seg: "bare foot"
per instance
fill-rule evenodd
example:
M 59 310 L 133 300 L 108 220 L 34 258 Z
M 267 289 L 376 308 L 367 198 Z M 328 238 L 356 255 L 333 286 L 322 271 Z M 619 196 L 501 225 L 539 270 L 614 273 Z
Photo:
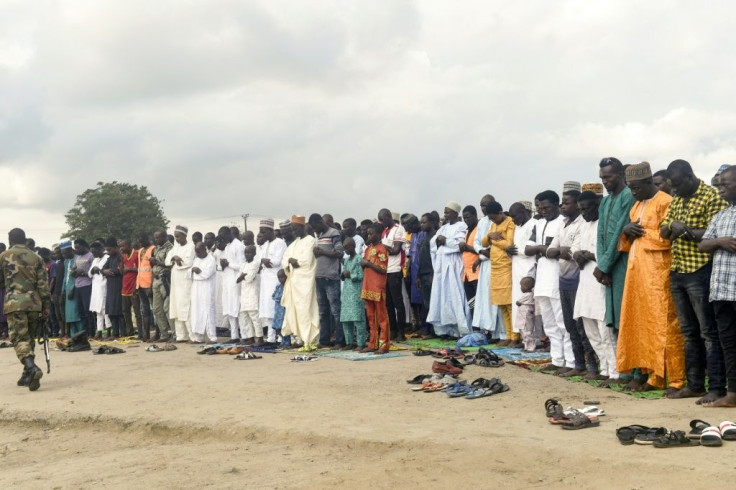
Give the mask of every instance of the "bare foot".
M 622 391 L 630 391 L 634 392 L 639 391 L 642 385 L 642 381 L 635 379 L 633 379 L 627 383 L 622 389 Z
M 736 408 L 736 392 L 729 392 L 726 396 L 711 402 L 703 402 L 702 405 L 703 407 L 712 408 Z
M 695 403 L 698 405 L 704 405 L 710 403 L 712 403 L 722 397 L 713 392 L 710 392 L 704 396 L 696 401 Z
M 707 393 L 703 392 L 698 392 L 694 391 L 688 387 L 686 387 L 672 394 L 667 396 L 667 398 L 672 399 L 691 398 L 702 397 Z
M 659 389 L 647 383 L 644 383 L 634 390 L 636 392 L 640 392 L 653 391 Z

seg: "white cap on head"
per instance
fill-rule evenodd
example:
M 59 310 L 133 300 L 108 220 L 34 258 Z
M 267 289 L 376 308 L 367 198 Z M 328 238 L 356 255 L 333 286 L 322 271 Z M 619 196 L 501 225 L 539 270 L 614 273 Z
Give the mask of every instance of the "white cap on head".
M 460 203 L 456 201 L 451 200 L 446 203 L 445 208 L 448 208 L 456 212 L 456 213 L 460 213 L 462 209 L 462 207 Z

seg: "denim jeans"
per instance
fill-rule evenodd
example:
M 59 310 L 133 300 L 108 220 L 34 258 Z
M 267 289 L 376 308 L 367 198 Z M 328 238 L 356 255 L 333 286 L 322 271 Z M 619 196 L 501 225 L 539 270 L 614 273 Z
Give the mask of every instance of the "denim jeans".
M 712 265 L 711 263 L 692 273 L 683 273 L 671 272 L 671 291 L 682 333 L 685 339 L 685 354 L 687 383 L 690 389 L 697 392 L 705 392 L 706 368 L 709 376 L 709 391 L 724 396 L 726 392 L 725 363 L 713 307 L 709 300 L 710 280 Z
M 344 335 L 340 321 L 341 303 L 341 293 L 340 280 L 321 278 L 316 278 L 316 290 L 320 321 L 320 332 L 319 343 L 323 345 L 331 345 L 331 338 L 334 333 L 335 344 L 345 346 Z
M 736 393 L 736 302 L 730 301 L 716 301 L 713 303 L 722 347 L 724 355 L 726 376 L 727 378 L 727 390 L 732 393 Z
M 96 325 L 95 318 L 90 313 L 91 289 L 93 288 L 91 286 L 75 287 L 75 296 L 77 300 L 78 308 L 81 321 L 84 329 L 90 337 L 94 336 L 96 332 Z

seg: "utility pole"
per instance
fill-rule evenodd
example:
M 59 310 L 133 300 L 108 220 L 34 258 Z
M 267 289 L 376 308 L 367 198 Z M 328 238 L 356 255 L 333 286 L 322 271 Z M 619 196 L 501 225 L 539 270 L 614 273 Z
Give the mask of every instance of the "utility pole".
M 244 220 L 244 232 L 247 231 L 247 218 L 249 217 L 249 213 L 245 213 L 247 214 L 243 214 L 242 217 Z

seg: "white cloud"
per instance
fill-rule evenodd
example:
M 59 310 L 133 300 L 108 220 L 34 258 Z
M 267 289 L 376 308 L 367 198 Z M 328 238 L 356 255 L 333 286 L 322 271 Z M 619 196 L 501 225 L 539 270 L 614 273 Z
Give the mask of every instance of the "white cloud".
M 250 213 L 283 216 L 329 211 L 337 217 L 373 217 L 381 206 L 417 212 L 441 208 L 448 198 L 474 204 L 489 191 L 506 205 L 568 180 L 597 181 L 597 161 L 608 155 L 630 162 L 646 159 L 659 169 L 675 158 L 687 158 L 705 180 L 723 163 L 736 163 L 736 109 L 731 95 L 736 66 L 729 51 L 735 6 L 725 2 L 703 6 L 694 2 L 476 1 L 457 3 L 438 1 L 172 1 L 70 1 L 24 2 L 17 0 L 0 3 L 0 179 L 5 185 L 0 205 L 14 211 L 0 220 L 0 228 L 23 225 L 50 242 L 64 229 L 62 214 L 82 191 L 103 179 L 145 184 L 159 197 L 172 220 L 212 226 L 216 218 Z

